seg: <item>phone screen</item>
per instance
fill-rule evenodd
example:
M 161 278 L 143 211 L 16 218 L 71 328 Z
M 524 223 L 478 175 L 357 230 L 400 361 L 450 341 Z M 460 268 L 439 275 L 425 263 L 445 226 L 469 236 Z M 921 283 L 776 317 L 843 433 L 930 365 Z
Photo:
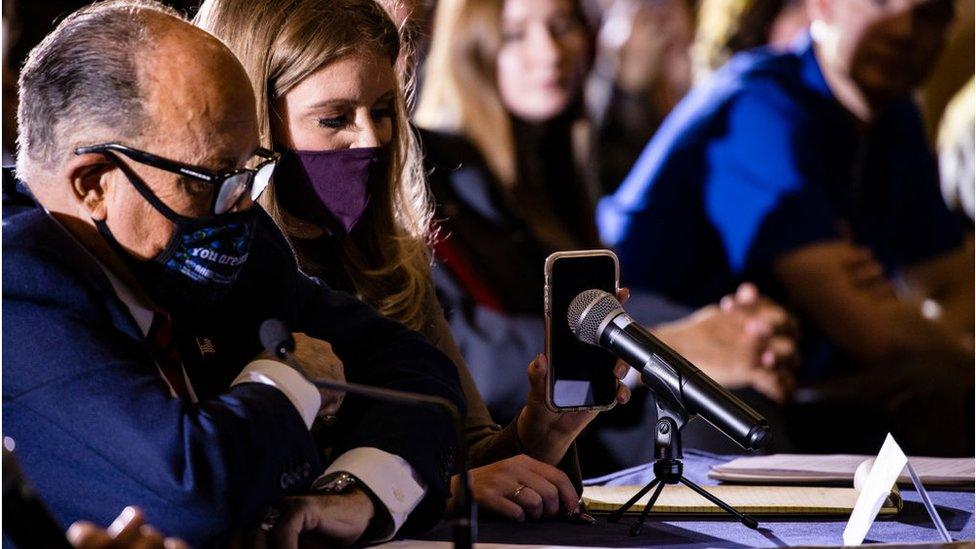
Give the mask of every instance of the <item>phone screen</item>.
M 549 336 L 550 386 L 552 405 L 558 408 L 593 407 L 606 407 L 615 400 L 616 388 L 616 379 L 613 373 L 616 357 L 607 350 L 579 341 L 569 328 L 567 314 L 570 303 L 581 292 L 591 289 L 600 289 L 615 295 L 617 280 L 616 260 L 610 254 L 578 257 L 561 257 L 552 262 L 549 282 L 551 319 Z

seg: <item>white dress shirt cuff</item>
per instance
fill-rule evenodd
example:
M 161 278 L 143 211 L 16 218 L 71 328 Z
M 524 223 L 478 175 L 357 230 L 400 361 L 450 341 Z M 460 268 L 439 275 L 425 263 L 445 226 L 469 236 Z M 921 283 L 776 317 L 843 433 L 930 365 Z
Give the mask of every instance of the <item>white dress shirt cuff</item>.
M 321 396 L 317 388 L 309 382 L 297 371 L 285 364 L 271 359 L 258 359 L 248 364 L 232 383 L 232 386 L 244 383 L 260 383 L 272 386 L 280 390 L 295 407 L 305 422 L 306 426 L 310 429 L 321 407 Z
M 357 478 L 386 508 L 392 521 L 392 530 L 376 533 L 378 539 L 362 540 L 373 542 L 390 540 L 406 521 L 409 515 L 422 500 L 426 492 L 426 485 L 409 463 L 401 457 L 373 447 L 361 447 L 352 449 L 344 453 L 331 463 L 320 479 L 335 472 L 345 472 Z M 378 517 L 382 510 L 377 509 L 376 513 Z

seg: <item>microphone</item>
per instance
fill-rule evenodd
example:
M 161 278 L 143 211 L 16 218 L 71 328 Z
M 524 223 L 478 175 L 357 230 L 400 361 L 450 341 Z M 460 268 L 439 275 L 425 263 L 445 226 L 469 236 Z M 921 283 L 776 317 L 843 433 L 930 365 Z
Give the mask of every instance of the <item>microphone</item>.
M 267 319 L 261 325 L 259 329 L 259 338 L 263 346 L 268 353 L 278 358 L 287 358 L 289 353 L 293 353 L 295 349 L 295 341 L 284 322 L 276 319 Z M 300 372 L 304 373 L 300 368 Z
M 309 377 L 305 369 L 294 356 L 295 344 L 294 338 L 284 322 L 276 319 L 267 319 L 260 325 L 259 338 L 266 351 L 273 356 L 284 361 L 289 366 L 298 372 L 310 383 L 316 387 L 356 394 L 372 399 L 411 406 L 430 407 L 442 410 L 450 417 L 459 441 L 459 465 L 460 469 L 458 497 L 462 513 L 454 522 L 454 547 L 459 548 L 470 549 L 476 535 L 476 529 L 473 525 L 474 509 L 469 489 L 467 448 L 463 434 L 463 423 L 459 411 L 455 405 L 446 398 L 424 394 L 325 379 L 317 379 Z
M 643 382 L 653 390 L 658 398 L 665 398 L 682 409 L 689 415 L 699 415 L 742 447 L 751 450 L 761 449 L 769 439 L 769 425 L 763 417 L 633 320 L 614 296 L 601 290 L 591 289 L 580 293 L 570 304 L 567 317 L 570 329 L 580 341 L 607 349 L 639 371 Z

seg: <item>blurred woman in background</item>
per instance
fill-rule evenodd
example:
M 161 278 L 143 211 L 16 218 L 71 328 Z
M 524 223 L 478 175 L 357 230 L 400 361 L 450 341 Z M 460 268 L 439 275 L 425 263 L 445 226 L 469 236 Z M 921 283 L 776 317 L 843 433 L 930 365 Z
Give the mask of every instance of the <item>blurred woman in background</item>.
M 433 41 L 427 61 L 416 121 L 427 130 L 422 134 L 430 181 L 439 209 L 441 236 L 434 245 L 438 262 L 435 279 L 455 337 L 482 392 L 496 417 L 511 416 L 518 400 L 512 374 L 499 371 L 543 344 L 542 268 L 545 257 L 552 251 L 600 247 L 593 223 L 593 206 L 580 162 L 585 154 L 580 138 L 588 133 L 582 110 L 582 89 L 591 56 L 591 41 L 584 26 L 579 3 L 571 0 L 440 0 L 435 16 Z M 773 400 L 783 402 L 790 395 L 793 345 L 785 312 L 746 285 L 737 296 L 726 298 L 724 307 L 710 306 L 694 314 L 647 295 L 633 295 L 627 307 L 641 321 L 655 326 L 655 333 L 721 383 L 733 388 L 753 388 Z M 589 474 L 649 460 L 650 447 L 646 422 L 625 434 L 638 440 L 622 441 L 605 425 L 599 435 L 614 452 L 583 460 Z M 636 409 L 637 422 L 647 418 L 644 410 Z

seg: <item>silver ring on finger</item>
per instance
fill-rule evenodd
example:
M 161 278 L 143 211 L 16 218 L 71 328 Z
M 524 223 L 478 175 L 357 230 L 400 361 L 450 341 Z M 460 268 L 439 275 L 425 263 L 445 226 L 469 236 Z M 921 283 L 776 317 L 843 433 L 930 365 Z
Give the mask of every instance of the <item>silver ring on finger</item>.
M 516 488 L 514 490 L 509 499 L 515 501 L 513 500 L 517 500 L 518 497 L 526 487 L 526 485 L 522 484 L 518 484 Z
M 280 510 L 276 508 L 270 508 L 262 518 L 261 524 L 258 527 L 264 532 L 269 532 L 274 529 L 281 516 Z

